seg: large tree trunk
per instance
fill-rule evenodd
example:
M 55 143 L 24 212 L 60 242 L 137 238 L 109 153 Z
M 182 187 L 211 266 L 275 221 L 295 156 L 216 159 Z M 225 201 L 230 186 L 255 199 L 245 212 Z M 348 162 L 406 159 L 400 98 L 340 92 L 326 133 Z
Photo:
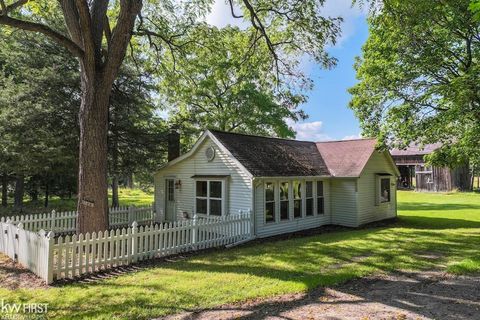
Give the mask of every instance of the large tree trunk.
M 83 93 L 79 116 L 80 128 L 79 176 L 78 177 L 78 201 L 77 208 L 78 212 L 77 227 L 77 232 L 82 233 L 104 231 L 108 229 L 108 194 L 107 171 L 107 140 L 108 112 L 109 98 L 111 90 L 111 84 L 105 83 L 102 73 L 97 72 L 94 81 L 88 80 L 82 71 L 82 91 Z
M 6 173 L 3 173 L 2 178 L 2 205 L 3 207 L 7 207 L 8 203 L 8 177 Z
M 15 189 L 14 194 L 14 208 L 17 209 L 22 209 L 23 205 L 24 191 L 24 175 L 19 173 L 16 177 Z

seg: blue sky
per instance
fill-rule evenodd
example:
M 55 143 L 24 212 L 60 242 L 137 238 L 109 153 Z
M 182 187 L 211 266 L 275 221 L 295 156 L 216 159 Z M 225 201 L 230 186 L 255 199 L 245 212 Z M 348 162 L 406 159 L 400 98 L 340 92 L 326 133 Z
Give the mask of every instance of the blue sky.
M 342 34 L 336 45 L 328 49 L 329 53 L 339 60 L 336 68 L 329 70 L 323 70 L 312 63 L 306 63 L 303 70 L 310 75 L 314 82 L 314 88 L 308 95 L 310 100 L 301 107 L 310 116 L 303 122 L 290 124 L 297 132 L 297 139 L 314 141 L 358 138 L 360 134 L 359 122 L 348 107 L 350 96 L 346 90 L 356 82 L 353 66 L 355 56 L 360 55 L 362 46 L 368 36 L 368 30 L 365 11 L 357 7 L 351 8 L 352 0 L 327 0 L 324 10 L 324 15 L 334 17 L 339 16 L 343 17 Z M 228 7 L 223 0 L 217 0 L 211 13 L 207 18 L 208 22 L 220 27 L 229 24 L 242 24 L 238 20 L 232 19 Z

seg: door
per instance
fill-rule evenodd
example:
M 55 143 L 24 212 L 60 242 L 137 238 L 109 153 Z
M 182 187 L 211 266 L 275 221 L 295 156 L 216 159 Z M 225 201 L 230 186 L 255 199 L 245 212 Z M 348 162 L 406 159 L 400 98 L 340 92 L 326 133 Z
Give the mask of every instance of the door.
M 166 179 L 165 182 L 165 193 L 166 197 L 165 206 L 165 219 L 168 221 L 174 221 L 176 220 L 175 213 L 175 183 L 174 179 Z

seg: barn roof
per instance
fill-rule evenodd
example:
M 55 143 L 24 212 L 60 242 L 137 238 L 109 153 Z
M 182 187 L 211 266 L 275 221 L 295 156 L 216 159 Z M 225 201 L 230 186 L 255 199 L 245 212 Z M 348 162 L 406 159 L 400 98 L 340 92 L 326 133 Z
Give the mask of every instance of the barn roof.
M 314 142 L 302 141 L 249 135 L 210 130 L 210 131 L 229 152 L 254 176 L 264 177 L 287 176 L 330 176 L 330 173 Z
M 408 147 L 405 149 L 395 149 L 391 150 L 391 155 L 394 156 L 414 156 L 427 155 L 440 148 L 443 145 L 440 143 L 437 143 L 433 144 L 429 144 L 421 146 L 421 145 L 412 144 Z
M 370 157 L 375 150 L 376 143 L 377 143 L 376 139 L 357 139 L 353 140 L 331 141 L 315 143 L 324 160 L 331 174 L 337 177 L 358 177 L 367 163 Z

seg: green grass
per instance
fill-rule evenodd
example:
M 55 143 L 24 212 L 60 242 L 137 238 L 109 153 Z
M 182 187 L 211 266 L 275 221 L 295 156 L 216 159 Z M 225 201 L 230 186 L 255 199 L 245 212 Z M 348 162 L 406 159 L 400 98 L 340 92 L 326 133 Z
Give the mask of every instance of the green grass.
M 253 298 L 305 291 L 321 285 L 327 286 L 338 284 L 350 279 L 377 272 L 388 272 L 396 270 L 423 270 L 440 269 L 455 273 L 480 272 L 480 257 L 478 247 L 480 240 L 480 194 L 426 194 L 410 192 L 399 192 L 399 221 L 390 226 L 335 232 L 288 240 L 249 244 L 239 247 L 202 254 L 178 261 L 161 263 L 137 272 L 87 284 L 76 283 L 45 289 L 26 289 L 11 291 L 0 289 L 0 296 L 7 301 L 49 303 L 49 317 L 54 318 L 145 319 L 185 310 L 210 307 Z
M 25 198 L 24 207 L 21 214 L 29 214 L 50 212 L 51 210 L 55 210 L 59 212 L 76 210 L 77 201 L 76 198 L 68 199 L 62 199 L 58 197 L 52 197 L 49 201 L 49 207 L 45 208 L 42 200 L 35 202 Z M 148 206 L 152 204 L 153 200 L 153 192 L 145 192 L 139 189 L 133 189 L 119 188 L 119 201 L 121 206 L 135 205 L 136 206 Z M 0 217 L 1 217 L 20 213 L 13 209 L 12 202 L 13 204 L 13 199 L 9 199 L 10 205 L 6 208 L 0 207 Z M 109 200 L 111 203 L 111 190 L 109 190 Z

